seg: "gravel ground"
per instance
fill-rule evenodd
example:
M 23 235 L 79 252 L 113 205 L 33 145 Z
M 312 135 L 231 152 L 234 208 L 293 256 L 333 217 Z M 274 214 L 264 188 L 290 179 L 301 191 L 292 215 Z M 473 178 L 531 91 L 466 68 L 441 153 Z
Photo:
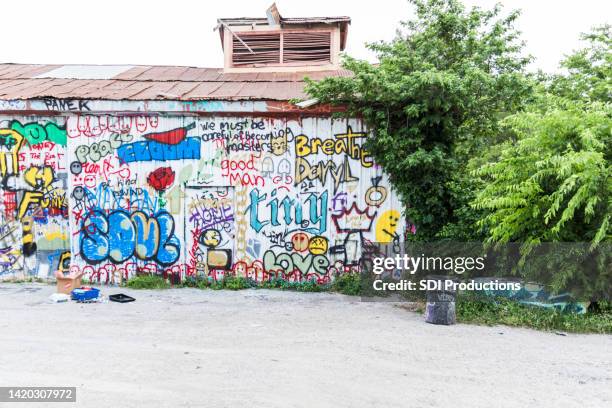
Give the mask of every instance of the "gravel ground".
M 265 290 L 224 291 L 177 289 L 162 291 L 139 291 L 102 287 L 104 294 L 123 292 L 135 296 L 137 302 L 122 304 L 110 302 L 97 304 L 49 303 L 54 286 L 4 283 L 0 285 L 0 386 L 77 386 L 77 404 L 18 404 L 14 406 L 144 407 L 369 407 L 556 407 L 609 407 L 612 403 L 612 335 L 559 335 L 525 329 L 465 325 L 437 326 L 426 324 L 421 316 L 389 303 L 367 303 L 337 294 L 301 293 Z

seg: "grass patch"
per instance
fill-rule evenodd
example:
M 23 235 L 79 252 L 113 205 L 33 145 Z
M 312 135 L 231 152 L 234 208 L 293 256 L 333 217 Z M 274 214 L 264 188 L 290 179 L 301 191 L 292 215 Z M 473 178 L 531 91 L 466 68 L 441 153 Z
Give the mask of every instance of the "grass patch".
M 457 321 L 463 323 L 469 323 L 485 325 L 503 325 L 532 328 L 540 330 L 548 330 L 581 333 L 597 333 L 608 334 L 612 333 L 612 310 L 606 307 L 597 312 L 591 312 L 584 314 L 567 313 L 554 309 L 548 309 L 521 304 L 517 302 L 503 298 L 492 299 L 467 295 L 462 295 L 457 300 L 456 307 Z
M 152 275 L 147 275 L 145 276 L 137 276 L 127 281 L 127 287 L 134 289 L 167 289 L 172 286 L 164 279 L 160 276 Z

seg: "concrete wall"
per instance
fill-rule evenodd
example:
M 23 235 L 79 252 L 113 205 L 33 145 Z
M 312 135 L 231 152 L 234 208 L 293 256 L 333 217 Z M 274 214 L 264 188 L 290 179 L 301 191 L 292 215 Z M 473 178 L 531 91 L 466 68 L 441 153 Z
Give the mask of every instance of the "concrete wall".
M 91 281 L 118 282 L 137 274 L 154 273 L 179 277 L 203 275 L 219 278 L 228 272 L 262 281 L 272 275 L 289 280 L 312 279 L 326 283 L 336 274 L 357 268 L 363 240 L 386 242 L 401 239 L 405 231 L 400 205 L 381 170 L 362 147 L 366 135 L 360 121 L 323 118 L 289 119 L 285 118 L 159 115 L 150 113 L 142 116 L 130 115 L 123 116 L 70 114 L 56 117 L 0 117 L 1 153 L 8 165 L 1 167 L 3 178 L 1 205 L 0 278 L 34 275 L 44 277 L 68 259 L 67 248 L 71 249 L 70 269 L 83 271 Z

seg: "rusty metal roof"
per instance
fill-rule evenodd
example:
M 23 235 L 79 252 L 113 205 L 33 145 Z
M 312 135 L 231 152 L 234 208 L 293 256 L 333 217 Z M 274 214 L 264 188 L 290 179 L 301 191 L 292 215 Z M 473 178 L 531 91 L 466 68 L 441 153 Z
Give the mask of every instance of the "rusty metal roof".
M 178 100 L 182 101 L 219 99 L 228 100 L 271 100 L 284 101 L 296 98 L 305 98 L 304 89 L 304 76 L 316 80 L 332 76 L 351 76 L 350 71 L 345 70 L 302 72 L 268 72 L 224 73 L 222 68 L 204 68 L 173 66 L 135 66 L 75 65 L 44 65 L 0 64 L 0 99 L 7 100 L 32 99 L 49 97 L 67 99 L 136 100 Z
M 322 24 L 345 23 L 351 23 L 351 18 L 347 16 L 338 16 L 336 17 L 319 17 L 289 18 L 281 17 L 280 21 L 281 25 Z M 267 18 L 251 17 L 239 17 L 237 18 L 219 18 L 217 22 L 222 22 L 229 25 L 250 25 L 254 24 L 259 25 L 269 25 Z

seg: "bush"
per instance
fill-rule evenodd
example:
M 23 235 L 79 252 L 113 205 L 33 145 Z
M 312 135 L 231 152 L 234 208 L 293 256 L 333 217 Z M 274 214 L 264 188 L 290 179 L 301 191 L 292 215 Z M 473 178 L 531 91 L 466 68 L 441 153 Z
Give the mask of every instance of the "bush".
M 346 295 L 357 296 L 361 294 L 361 278 L 359 273 L 344 273 L 336 277 L 331 286 L 331 290 Z
M 209 280 L 205 277 L 195 276 L 187 276 L 181 283 L 181 287 L 195 288 L 204 289 L 209 288 L 210 284 Z
M 274 289 L 281 288 L 284 282 L 281 278 L 275 278 L 268 281 L 259 282 L 258 284 L 258 288 L 263 289 Z
M 160 276 L 154 275 L 147 275 L 145 276 L 137 276 L 130 279 L 127 283 L 127 287 L 134 289 L 167 289 L 172 286 L 164 279 Z
M 206 278 L 205 278 L 198 280 L 197 285 L 197 287 L 200 289 L 206 289 L 210 287 L 211 286 L 211 282 Z
M 208 287 L 213 290 L 220 290 L 224 288 L 223 281 L 224 280 L 215 280 L 211 281 Z
M 296 289 L 297 291 L 304 292 L 321 292 L 327 290 L 328 288 L 327 286 L 318 284 L 315 280 L 308 280 L 310 281 L 298 282 Z
M 183 287 L 196 288 L 198 285 L 200 279 L 199 279 L 196 277 L 188 276 L 181 282 L 181 286 Z
M 247 289 L 253 287 L 252 282 L 243 277 L 228 276 L 224 278 L 221 282 L 223 287 L 230 290 L 236 290 Z
M 324 291 L 329 289 L 328 285 L 323 285 L 319 284 L 313 279 L 308 281 L 296 282 L 287 281 L 279 278 L 275 278 L 270 280 L 261 282 L 253 282 L 253 287 L 256 287 L 260 289 L 272 289 L 291 290 L 303 292 L 319 292 Z

